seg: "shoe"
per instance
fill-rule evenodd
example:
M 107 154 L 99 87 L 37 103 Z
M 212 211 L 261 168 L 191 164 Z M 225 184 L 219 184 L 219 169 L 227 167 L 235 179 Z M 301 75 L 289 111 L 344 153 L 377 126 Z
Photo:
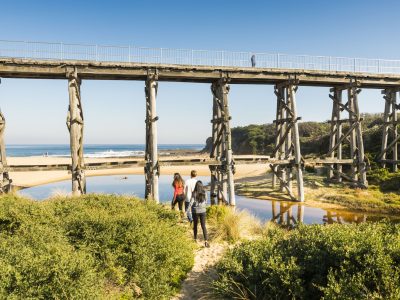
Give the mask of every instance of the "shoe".
M 209 248 L 210 246 L 208 242 L 209 241 L 205 241 L 205 247 Z

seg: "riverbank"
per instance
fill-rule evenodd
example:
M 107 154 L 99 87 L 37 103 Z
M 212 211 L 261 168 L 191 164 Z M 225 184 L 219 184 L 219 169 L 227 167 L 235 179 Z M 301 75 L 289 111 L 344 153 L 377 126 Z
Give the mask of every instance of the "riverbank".
M 325 182 L 324 177 L 308 173 L 304 173 L 304 180 L 305 200 L 304 205 L 329 210 L 360 212 L 381 215 L 400 215 L 400 194 L 392 192 L 381 192 L 378 186 L 370 185 L 368 189 L 357 189 L 351 188 L 343 184 L 334 184 Z M 269 173 L 265 178 L 257 177 L 249 178 L 245 181 L 239 180 L 236 185 L 236 194 L 252 198 L 264 200 L 273 200 L 290 201 L 290 197 L 285 193 L 272 189 L 272 174 Z M 296 189 L 295 184 L 293 186 L 294 192 Z
M 26 171 L 22 172 L 10 172 L 10 177 L 13 181 L 13 185 L 18 189 L 31 187 L 70 179 L 72 175 L 65 171 Z M 12 157 L 8 158 L 8 165 L 45 165 L 70 164 L 72 160 L 68 157 L 56 157 L 32 156 L 30 157 Z M 210 176 L 209 165 L 191 165 L 160 166 L 160 172 L 164 175 L 172 175 L 177 172 L 181 173 L 184 176 L 189 176 L 191 171 L 195 169 L 199 176 Z M 110 169 L 90 170 L 86 170 L 86 176 L 92 176 L 121 175 L 144 175 L 143 165 L 135 167 Z M 238 164 L 234 166 L 236 169 L 235 178 L 240 179 L 240 178 L 255 177 L 265 174 L 266 170 L 265 164 Z M 208 159 L 208 154 L 191 154 L 187 155 L 181 154 L 176 156 L 160 157 L 160 161 L 164 160 L 181 159 Z M 119 162 L 128 160 L 133 158 L 86 158 L 85 163 L 115 162 Z

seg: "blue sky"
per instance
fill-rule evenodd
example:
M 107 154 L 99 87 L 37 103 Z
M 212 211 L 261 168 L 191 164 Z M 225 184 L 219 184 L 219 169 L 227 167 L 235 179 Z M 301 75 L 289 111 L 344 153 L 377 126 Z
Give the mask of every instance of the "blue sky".
M 400 59 L 400 49 L 398 12 L 400 8 L 400 2 L 392 1 L 195 1 L 102 1 L 0 1 L 0 39 L 9 40 L 46 41 L 146 46 L 151 47 L 230 50 L 298 54 Z M 3 79 L 0 88 L 0 107 L 7 120 L 6 143 L 68 143 L 68 133 L 65 124 L 68 101 L 67 80 L 37 80 Z M 85 119 L 85 143 L 144 143 L 144 83 L 136 81 L 82 81 L 82 97 Z M 159 143 L 203 143 L 211 131 L 211 115 L 212 99 L 209 84 L 171 83 L 161 82 L 159 86 L 157 107 L 159 118 Z M 272 86 L 264 85 L 232 85 L 230 95 L 232 126 L 272 122 L 275 114 L 275 101 Z M 306 88 L 300 87 L 297 98 L 299 114 L 306 121 L 322 121 L 329 118 L 331 106 L 327 88 Z M 383 101 L 379 90 L 364 90 L 360 95 L 360 107 L 363 112 L 383 112 Z

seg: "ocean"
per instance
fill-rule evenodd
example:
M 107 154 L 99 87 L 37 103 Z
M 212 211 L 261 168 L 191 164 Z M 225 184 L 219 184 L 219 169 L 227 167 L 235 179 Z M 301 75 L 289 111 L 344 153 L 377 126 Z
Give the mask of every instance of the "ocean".
M 137 157 L 144 156 L 145 146 L 144 144 L 88 144 L 84 146 L 84 157 L 92 158 L 121 157 Z M 37 144 L 33 145 L 11 144 L 6 146 L 6 153 L 8 157 L 46 156 L 65 157 L 70 156 L 70 148 L 69 144 Z M 204 148 L 204 144 L 159 144 L 158 147 L 161 155 L 168 155 L 170 150 L 171 152 L 178 151 L 199 151 Z

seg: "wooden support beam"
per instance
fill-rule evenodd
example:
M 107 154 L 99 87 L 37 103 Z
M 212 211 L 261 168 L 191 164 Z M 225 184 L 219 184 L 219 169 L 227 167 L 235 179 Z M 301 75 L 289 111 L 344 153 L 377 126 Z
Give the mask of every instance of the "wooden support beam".
M 385 106 L 383 118 L 383 124 L 384 124 L 382 132 L 382 138 L 381 151 L 379 155 L 378 156 L 378 160 L 381 160 L 382 164 L 381 164 L 384 169 L 386 166 L 385 159 L 386 161 L 388 137 L 390 120 L 390 119 L 389 115 L 392 102 L 391 97 L 392 99 L 392 90 L 388 89 L 386 89 L 382 91 L 383 97 L 385 101 Z
M 398 129 L 397 125 L 399 122 L 397 119 L 397 112 L 400 108 L 398 104 L 397 103 L 397 93 L 398 89 L 392 89 L 391 94 L 391 109 L 392 107 L 391 116 L 391 120 L 392 124 L 391 129 L 392 137 L 393 141 L 398 141 L 399 137 L 398 133 Z M 398 142 L 394 142 L 392 146 L 392 161 L 393 159 L 392 168 L 393 172 L 397 172 L 398 168 L 398 163 L 396 162 L 398 159 Z
M 292 138 L 293 138 L 292 142 L 294 146 L 295 168 L 297 180 L 298 197 L 298 201 L 304 202 L 304 192 L 303 181 L 302 158 L 300 148 L 299 132 L 298 127 L 298 123 L 299 122 L 295 121 L 293 127 L 293 134 Z M 293 119 L 297 119 L 297 113 L 295 96 L 295 92 L 298 86 L 290 85 L 288 87 L 288 94 L 291 99 L 291 110 L 293 115 Z
M 351 176 L 350 176 L 342 172 L 340 172 L 336 169 L 330 166 L 328 166 L 334 173 L 339 175 L 355 185 L 357 185 L 358 182 L 359 181 L 353 178 L 355 177 Z M 368 186 L 362 186 L 365 188 Z
M 400 164 L 400 160 L 397 160 L 387 159 L 385 160 L 381 160 L 381 162 L 383 162 L 393 164 Z
M 333 105 L 331 122 L 331 126 L 329 148 L 328 154 L 333 160 L 335 156 L 335 150 L 337 153 L 337 158 L 340 159 L 342 158 L 342 141 L 341 143 L 342 135 L 342 124 L 343 120 L 341 120 L 341 110 L 340 106 L 342 103 L 342 89 L 334 88 L 330 91 L 334 94 L 329 96 L 334 100 Z M 329 168 L 328 173 L 328 180 L 332 180 L 334 174 Z M 341 181 L 341 177 L 336 175 L 336 179 L 339 183 Z M 337 164 L 337 169 L 341 172 L 342 166 Z M 333 167 L 333 165 L 330 166 Z
M 74 70 L 70 70 L 67 72 L 69 96 L 69 107 L 67 119 L 67 126 L 70 133 L 70 143 L 72 163 L 71 167 L 72 179 L 72 191 L 73 195 L 80 195 L 86 193 L 86 180 L 84 170 L 83 147 L 83 132 L 84 122 L 82 105 L 80 89 L 81 81 L 77 73 L 76 67 Z
M 276 84 L 274 92 L 277 97 L 277 110 L 275 124 L 276 124 L 275 139 L 275 147 L 272 153 L 274 161 L 271 165 L 273 176 L 273 188 L 275 188 L 279 179 L 281 191 L 286 190 L 292 199 L 296 199 L 292 192 L 292 187 L 293 175 L 296 175 L 297 186 L 298 192 L 297 201 L 304 201 L 303 177 L 302 170 L 302 159 L 300 149 L 298 126 L 299 116 L 297 118 L 295 93 L 296 93 L 298 80 L 288 80 L 288 81 Z
M 4 116 L 0 110 L 0 169 L 1 167 L 0 176 L 0 194 L 7 193 L 11 191 L 11 187 L 12 179 L 10 179 L 8 169 L 7 171 L 8 166 L 7 163 L 5 146 L 4 137 L 5 126 L 6 124 Z
M 220 165 L 224 155 L 223 147 L 224 141 L 224 120 L 222 110 L 222 105 L 218 95 L 218 86 L 217 82 L 213 82 L 211 86 L 211 90 L 213 97 L 213 117 L 211 121 L 212 125 L 212 143 L 211 147 L 210 158 L 213 158 L 217 160 L 220 166 L 210 166 L 211 176 L 211 198 L 217 198 L 216 201 L 211 201 L 219 204 L 226 202 L 221 199 L 226 199 L 226 184 L 225 175 L 222 171 L 221 165 Z
M 221 77 L 218 81 L 213 82 L 211 86 L 211 90 L 213 97 L 213 117 L 211 121 L 212 125 L 212 143 L 210 155 L 210 158 L 215 158 L 220 162 L 220 166 L 213 169 L 210 168 L 211 172 L 211 184 L 215 194 L 225 202 L 228 197 L 229 199 L 229 204 L 233 206 L 236 205 L 234 190 L 234 181 L 233 177 L 234 171 L 234 164 L 232 151 L 230 122 L 231 118 L 229 112 L 228 94 L 229 92 L 228 78 Z
M 293 194 L 291 188 L 289 188 L 288 181 L 283 178 L 282 178 L 281 174 L 280 174 L 275 170 L 275 166 L 271 164 L 270 166 L 271 170 L 277 179 L 281 182 L 281 186 L 285 189 L 292 200 L 297 200 L 295 196 Z
M 330 156 L 331 161 L 336 160 L 337 162 L 328 165 L 328 179 L 335 179 L 336 182 L 340 182 L 342 178 L 346 179 L 353 183 L 356 182 L 359 187 L 367 187 L 366 172 L 367 167 L 364 155 L 364 149 L 361 124 L 362 120 L 360 116 L 358 104 L 358 95 L 361 91 L 359 82 L 352 79 L 349 84 L 339 87 L 335 87 L 330 90 L 332 94 L 329 95 L 333 102 L 330 136 L 329 150 L 326 156 Z M 346 175 L 342 171 L 342 166 L 346 160 L 342 160 L 342 144 L 349 139 L 350 146 L 351 176 Z M 348 101 L 344 106 L 342 103 L 342 90 L 347 90 Z M 342 123 L 349 122 L 349 130 L 344 134 L 342 134 Z M 341 111 L 346 111 L 349 115 L 349 119 L 341 119 Z M 336 157 L 334 152 L 337 152 Z
M 297 215 L 297 219 L 298 223 L 303 223 L 304 219 L 304 205 L 300 204 L 298 206 Z
M 355 134 L 355 140 L 356 144 L 352 147 L 349 148 L 357 150 L 355 154 L 356 159 L 355 164 L 357 165 L 356 170 L 359 176 L 358 179 L 358 185 L 361 187 L 366 188 L 368 185 L 366 174 L 367 170 L 364 154 L 364 145 L 363 140 L 361 120 L 359 111 L 358 98 L 358 94 L 362 91 L 358 87 L 359 85 L 357 81 L 352 81 L 351 87 L 349 89 L 349 96 L 352 96 L 351 106 L 354 113 L 353 115 L 350 115 L 350 117 L 356 126 L 354 136 Z M 354 179 L 357 179 L 357 177 L 354 173 Z
M 354 133 L 354 129 L 356 128 L 357 124 L 355 121 L 350 127 L 346 133 L 341 136 L 335 144 L 328 152 L 326 156 L 331 156 L 332 158 L 331 154 L 334 153 L 335 150 L 341 146 L 345 139 L 349 136 Z
M 337 165 L 351 164 L 353 163 L 353 159 L 345 159 L 331 158 L 328 158 L 324 159 L 316 159 L 312 161 L 313 163 L 317 164 L 326 165 L 324 164 L 330 165 L 338 164 Z
M 157 126 L 155 122 L 159 119 L 156 114 L 156 99 L 158 84 L 158 77 L 156 73 L 149 73 L 145 85 L 146 107 L 146 145 L 145 156 L 146 164 L 144 169 L 145 171 L 145 182 L 146 180 L 145 195 L 145 199 L 152 199 L 158 203 L 159 201 L 159 175 L 160 175 L 158 157 Z
M 225 153 L 225 161 L 223 161 L 224 169 L 227 178 L 227 187 L 229 198 L 229 204 L 233 206 L 236 205 L 234 189 L 234 165 L 232 149 L 232 141 L 230 125 L 230 118 L 229 110 L 228 95 L 230 88 L 228 84 L 229 80 L 223 77 L 218 82 L 218 87 L 217 92 L 218 98 L 221 104 L 221 111 L 224 118 L 223 126 L 224 128 L 224 135 L 223 146 Z

